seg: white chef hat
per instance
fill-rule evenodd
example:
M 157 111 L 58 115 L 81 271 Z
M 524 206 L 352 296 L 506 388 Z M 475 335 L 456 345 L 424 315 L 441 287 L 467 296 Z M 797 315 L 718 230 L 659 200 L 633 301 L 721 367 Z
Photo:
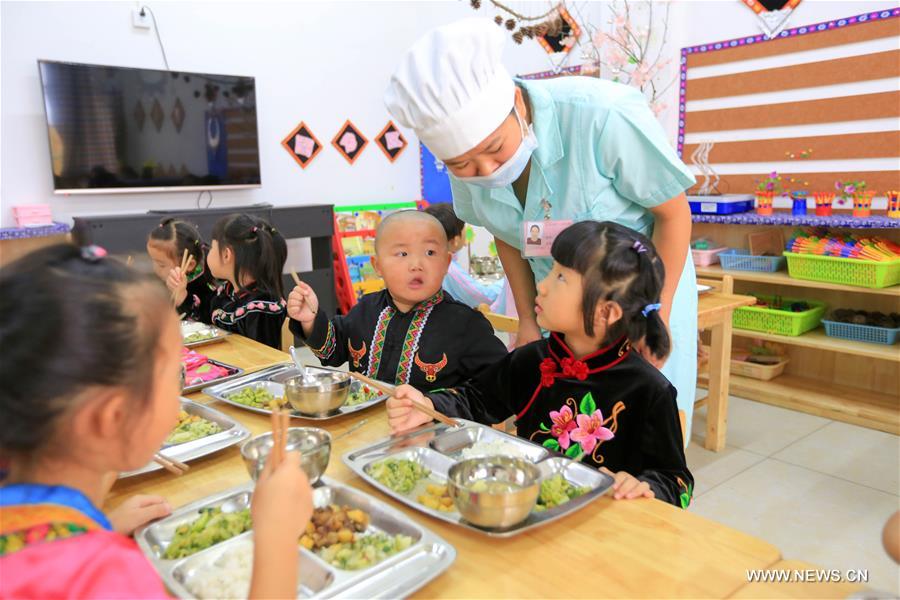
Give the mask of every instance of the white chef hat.
M 448 159 L 464 154 L 478 145 L 502 123 L 513 108 L 515 90 L 512 78 L 500 62 L 505 36 L 493 22 L 486 19 L 470 18 L 436 28 L 428 32 L 406 52 L 391 80 L 384 97 L 388 111 L 402 125 L 413 129 L 419 138 L 438 159 Z

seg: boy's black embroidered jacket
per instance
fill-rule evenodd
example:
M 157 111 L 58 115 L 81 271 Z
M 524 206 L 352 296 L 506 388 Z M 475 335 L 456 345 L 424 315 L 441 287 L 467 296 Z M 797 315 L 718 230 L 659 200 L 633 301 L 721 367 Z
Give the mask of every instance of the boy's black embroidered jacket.
M 677 506 L 687 507 L 693 492 L 693 478 L 686 465 L 675 389 L 659 371 L 631 349 L 629 341 L 623 339 L 577 361 L 561 335 L 553 333 L 549 338 L 537 341 L 517 349 L 464 385 L 428 393 L 436 409 L 445 414 L 493 425 L 515 414 L 518 436 L 574 458 L 585 451 L 584 463 L 597 467 L 603 466 L 613 472 L 624 471 L 649 484 L 656 497 Z
M 392 384 L 408 383 L 423 391 L 459 385 L 477 374 L 486 367 L 502 359 L 508 353 L 503 344 L 494 334 L 491 326 L 483 315 L 456 300 L 441 290 L 406 313 L 399 312 L 387 290 L 366 294 L 346 316 L 337 316 L 329 321 L 322 311 L 317 314 L 310 336 L 305 337 L 300 323 L 291 319 L 290 328 L 295 335 L 304 340 L 324 365 L 339 366 L 348 361 L 350 369 Z
M 218 288 L 216 294 L 211 301 L 211 323 L 222 329 L 240 334 L 276 349 L 281 349 L 281 333 L 286 314 L 286 300 L 277 298 L 257 289 L 254 284 L 242 291 L 237 291 L 227 282 Z

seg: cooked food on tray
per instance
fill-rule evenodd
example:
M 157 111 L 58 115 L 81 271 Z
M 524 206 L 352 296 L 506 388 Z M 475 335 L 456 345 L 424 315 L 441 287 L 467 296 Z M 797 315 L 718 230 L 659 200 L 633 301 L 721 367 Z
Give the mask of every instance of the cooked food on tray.
M 574 485 L 564 478 L 560 473 L 552 477 L 548 478 L 541 483 L 541 489 L 535 510 L 540 511 L 563 504 L 588 492 L 591 489 L 587 487 L 579 487 Z
M 337 543 L 346 543 L 354 541 L 357 533 L 365 532 L 369 524 L 369 515 L 363 511 L 346 506 L 328 505 L 330 506 L 315 509 L 311 519 L 307 526 L 306 532 L 300 539 L 300 544 L 310 550 L 314 550 L 330 546 Z
M 347 543 L 337 543 L 322 550 L 318 553 L 325 561 L 339 568 L 349 570 L 357 570 L 370 567 L 410 547 L 412 543 L 412 538 L 400 534 L 392 536 L 384 533 L 376 533 L 359 537 L 354 541 Z
M 419 480 L 430 475 L 430 470 L 416 462 L 406 459 L 397 459 L 389 458 L 372 466 L 370 473 L 376 480 L 398 493 L 406 494 L 412 491 Z
M 165 441 L 165 445 L 175 445 L 188 442 L 221 432 L 221 428 L 217 424 L 196 415 L 189 414 L 186 410 L 181 410 L 179 414 L 178 424 Z
M 417 497 L 417 501 L 425 506 L 434 510 L 445 512 L 452 512 L 455 510 L 453 501 L 449 494 L 447 485 L 435 484 L 427 484 L 425 488 L 425 493 L 421 494 Z
M 251 518 L 249 508 L 234 512 L 225 513 L 219 508 L 205 508 L 200 510 L 200 516 L 193 521 L 180 525 L 177 529 L 171 543 L 165 548 L 164 559 L 174 559 L 186 557 L 247 531 L 251 528 Z
M 284 397 L 277 398 L 263 386 L 257 386 L 255 387 L 247 387 L 237 392 L 229 394 L 227 398 L 232 401 L 252 407 L 259 408 L 270 409 L 273 400 L 280 406 L 284 405 L 285 401 Z

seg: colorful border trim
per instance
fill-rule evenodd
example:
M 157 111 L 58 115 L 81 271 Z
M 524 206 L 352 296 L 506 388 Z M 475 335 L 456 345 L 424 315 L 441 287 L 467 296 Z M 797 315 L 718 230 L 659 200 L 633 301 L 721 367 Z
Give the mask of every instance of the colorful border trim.
M 692 222 L 697 223 L 710 223 L 740 225 L 814 226 L 836 227 L 856 229 L 900 229 L 900 219 L 894 219 L 883 216 L 875 216 L 864 218 L 852 217 L 849 212 L 845 215 L 834 215 L 826 217 L 811 215 L 793 215 L 788 212 L 764 216 L 752 212 L 730 215 L 692 215 Z
M 765 35 L 761 34 L 706 44 L 682 48 L 680 62 L 679 101 L 679 114 L 677 148 L 679 157 L 684 158 L 682 153 L 684 144 L 685 130 L 687 67 L 687 56 L 691 54 L 710 52 L 748 45 L 768 42 L 789 37 L 794 37 L 874 21 L 900 17 L 900 7 L 888 10 L 877 11 L 840 19 L 814 24 L 786 29 L 774 38 L 770 39 Z
M 52 225 L 41 226 L 37 227 L 10 227 L 0 229 L 0 240 L 22 239 L 44 237 L 59 235 L 64 235 L 70 232 L 71 228 L 67 225 L 63 223 L 54 221 Z

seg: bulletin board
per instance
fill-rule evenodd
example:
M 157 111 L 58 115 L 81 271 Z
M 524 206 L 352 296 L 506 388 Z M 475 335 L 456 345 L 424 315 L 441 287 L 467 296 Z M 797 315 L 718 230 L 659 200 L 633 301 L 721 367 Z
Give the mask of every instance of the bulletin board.
M 773 169 L 792 182 L 792 189 L 832 191 L 836 181 L 866 180 L 869 190 L 883 191 L 900 188 L 900 132 L 897 125 L 900 112 L 900 7 L 785 30 L 772 40 L 760 35 L 684 48 L 681 53 L 678 151 L 687 164 L 696 147 L 705 140 L 715 142 L 707 161 L 720 176 L 720 193 L 749 193 L 759 179 Z

